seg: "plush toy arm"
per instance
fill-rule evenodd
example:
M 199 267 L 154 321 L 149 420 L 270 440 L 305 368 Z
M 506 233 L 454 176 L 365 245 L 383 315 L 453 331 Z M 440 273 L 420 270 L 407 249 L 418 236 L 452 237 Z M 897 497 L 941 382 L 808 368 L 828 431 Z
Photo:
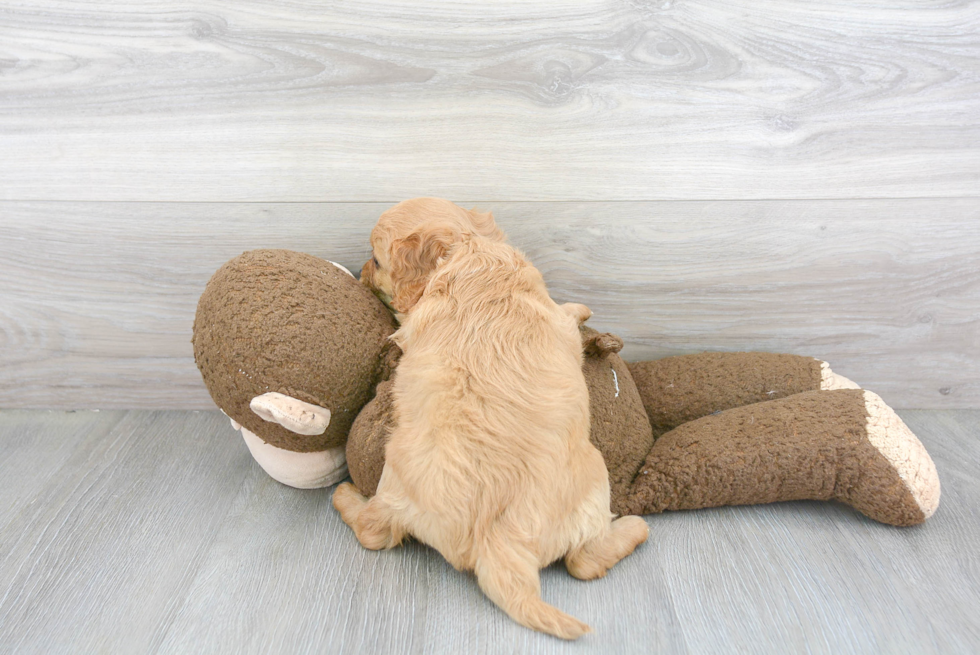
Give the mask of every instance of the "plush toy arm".
M 385 449 L 390 430 L 394 426 L 393 413 L 393 381 L 383 381 L 377 387 L 375 397 L 363 408 L 356 418 L 350 430 L 346 447 L 346 456 L 350 477 L 360 492 L 366 496 L 374 496 L 385 464 Z
M 631 363 L 629 367 L 656 436 L 663 434 L 685 423 L 716 412 L 814 390 L 855 389 L 859 386 L 830 370 L 826 362 L 803 356 L 749 352 L 745 353 L 707 353 L 671 357 L 659 360 Z
M 900 526 L 919 524 L 932 515 L 939 504 L 940 486 L 935 466 L 922 444 L 894 412 L 876 394 L 861 390 L 811 391 L 773 401 L 736 408 L 689 422 L 658 438 L 628 493 L 612 509 L 618 513 L 642 514 L 673 510 L 805 499 L 842 501 L 877 521 Z

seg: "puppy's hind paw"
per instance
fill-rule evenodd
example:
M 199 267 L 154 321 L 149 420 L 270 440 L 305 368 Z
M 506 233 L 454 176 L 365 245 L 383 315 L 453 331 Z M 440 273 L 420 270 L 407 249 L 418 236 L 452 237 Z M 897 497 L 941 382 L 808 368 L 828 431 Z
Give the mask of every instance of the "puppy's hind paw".
M 332 503 L 334 507 L 341 515 L 344 521 L 349 525 L 355 520 L 360 511 L 367 503 L 367 498 L 360 493 L 354 485 L 348 482 L 344 482 L 339 485 L 334 492 L 332 498 Z

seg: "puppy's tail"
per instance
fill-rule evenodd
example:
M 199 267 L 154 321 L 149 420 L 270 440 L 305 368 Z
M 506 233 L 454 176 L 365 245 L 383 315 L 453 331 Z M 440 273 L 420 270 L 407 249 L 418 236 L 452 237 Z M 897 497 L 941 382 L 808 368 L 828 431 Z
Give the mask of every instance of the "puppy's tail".
M 479 585 L 486 595 L 513 619 L 524 626 L 564 639 L 576 639 L 592 630 L 588 625 L 544 602 L 540 596 L 540 581 L 537 563 L 530 553 L 524 552 L 508 544 L 488 544 L 477 559 L 475 569 Z

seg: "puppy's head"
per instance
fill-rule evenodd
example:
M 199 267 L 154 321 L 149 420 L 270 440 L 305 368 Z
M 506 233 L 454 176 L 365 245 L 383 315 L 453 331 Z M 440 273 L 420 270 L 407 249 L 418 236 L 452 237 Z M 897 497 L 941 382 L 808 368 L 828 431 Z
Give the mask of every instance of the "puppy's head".
M 436 269 L 464 239 L 475 235 L 503 242 L 506 237 L 495 224 L 492 214 L 466 210 L 446 200 L 434 198 L 418 198 L 402 202 L 382 214 L 371 234 L 373 257 L 361 270 L 361 281 L 368 286 L 392 309 L 401 314 L 407 313 L 419 300 L 431 275 Z

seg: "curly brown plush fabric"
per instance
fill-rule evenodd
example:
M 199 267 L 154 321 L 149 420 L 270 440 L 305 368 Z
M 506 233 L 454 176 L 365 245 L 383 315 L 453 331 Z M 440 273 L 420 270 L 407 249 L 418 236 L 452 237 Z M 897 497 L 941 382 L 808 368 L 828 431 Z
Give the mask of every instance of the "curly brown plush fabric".
M 397 329 L 393 318 L 381 302 L 359 282 L 326 260 L 287 250 L 251 250 L 229 261 L 213 275 L 200 299 L 193 329 L 194 357 L 215 403 L 229 416 L 268 443 L 290 451 L 312 452 L 343 445 L 355 417 L 372 395 L 376 382 L 383 374 L 387 337 Z M 331 410 L 330 423 L 324 435 L 300 436 L 259 417 L 248 408 L 252 398 L 272 390 Z
M 376 493 L 385 462 L 385 449 L 390 431 L 394 423 L 391 419 L 394 415 L 392 394 L 393 382 L 389 380 L 378 385 L 375 397 L 365 405 L 352 426 L 346 448 L 346 454 L 349 472 L 352 482 L 364 495 L 372 496 Z
M 644 399 L 645 409 L 655 436 L 661 435 L 680 425 L 715 412 L 758 402 L 778 399 L 802 392 L 821 389 L 821 362 L 811 357 L 751 352 L 747 353 L 709 353 L 675 356 L 659 360 L 631 363 L 629 367 L 635 383 Z
M 927 518 L 893 464 L 868 440 L 868 413 L 863 389 L 828 391 L 812 391 L 777 400 L 744 406 L 709 415 L 677 427 L 657 440 L 622 506 L 628 513 L 642 514 L 717 506 L 756 504 L 802 499 L 842 501 L 876 520 L 895 525 L 914 525 Z
M 627 494 L 654 441 L 653 434 L 639 393 L 627 365 L 618 354 L 623 345 L 621 338 L 608 333 L 599 333 L 585 326 L 581 328 L 585 353 L 583 368 L 590 398 L 590 440 L 603 455 L 609 474 L 612 512 L 624 513 L 621 501 Z

